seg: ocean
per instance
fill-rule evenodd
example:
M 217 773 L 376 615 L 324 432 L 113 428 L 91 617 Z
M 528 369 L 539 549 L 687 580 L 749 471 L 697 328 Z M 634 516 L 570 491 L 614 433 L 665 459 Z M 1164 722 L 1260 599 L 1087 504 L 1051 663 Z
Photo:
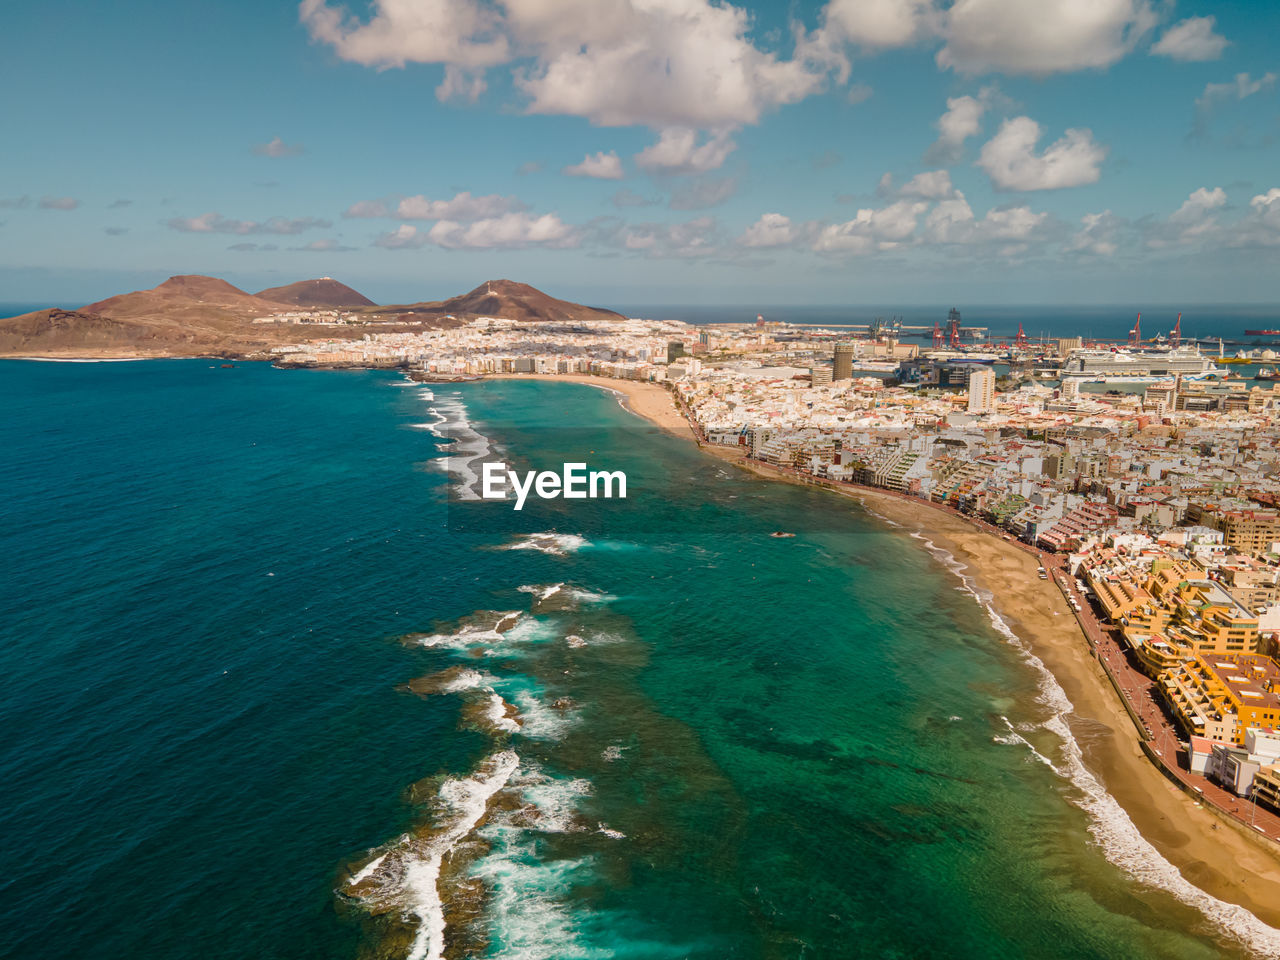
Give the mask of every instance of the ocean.
M 1013 339 L 1020 325 L 1031 342 L 1048 342 L 1056 338 L 1081 336 L 1087 339 L 1125 340 L 1141 312 L 1140 330 L 1144 339 L 1170 334 L 1182 312 L 1182 337 L 1211 341 L 1217 338 L 1248 344 L 1276 345 L 1280 338 L 1245 335 L 1246 329 L 1280 329 L 1280 304 L 1181 305 L 988 305 L 959 303 L 947 304 L 907 305 L 900 304 L 794 305 L 693 306 L 641 304 L 615 307 L 628 315 L 698 324 L 749 323 L 757 318 L 810 325 L 869 325 L 878 318 L 888 322 L 898 317 L 905 326 L 925 329 L 903 332 L 906 338 L 928 344 L 935 322 L 946 331 L 949 310 L 955 306 L 962 315 L 962 325 L 986 327 L 992 339 Z M 1204 343 L 1203 348 L 1211 350 L 1213 343 Z
M 611 394 L 583 385 L 510 381 L 424 387 L 387 372 L 283 371 L 264 365 L 174 361 L 84 364 L 0 362 L 0 480 L 6 493 L 0 602 L 1 954 L 24 958 L 685 958 L 1217 958 L 1280 952 L 1280 934 L 1194 890 L 1154 854 L 1079 762 L 1061 691 L 946 559 L 850 503 L 743 474 L 636 420 Z M 459 487 L 483 456 L 550 470 L 571 456 L 628 475 L 626 500 L 546 501 L 523 511 L 467 498 Z

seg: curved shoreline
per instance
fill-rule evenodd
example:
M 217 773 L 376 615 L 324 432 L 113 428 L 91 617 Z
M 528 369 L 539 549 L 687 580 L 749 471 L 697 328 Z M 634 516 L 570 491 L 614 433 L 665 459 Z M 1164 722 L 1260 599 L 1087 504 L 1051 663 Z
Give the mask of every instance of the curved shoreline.
M 1188 883 L 1224 903 L 1244 908 L 1265 924 L 1280 929 L 1280 851 L 1274 841 L 1256 837 L 1197 802 L 1169 780 L 1145 751 L 1132 717 L 1091 648 L 1087 637 L 1053 580 L 1041 581 L 1035 573 L 1039 562 L 1033 554 L 932 503 L 870 488 L 822 488 L 860 503 L 869 514 L 930 542 L 935 550 L 951 556 L 960 568 L 951 570 L 991 597 L 990 606 L 1049 672 L 1071 702 L 1072 710 L 1063 717 L 1087 766 L 1145 839 Z M 658 384 L 580 376 L 502 375 L 502 379 L 556 380 L 581 383 L 625 395 L 628 410 L 674 434 L 694 441 L 703 452 L 769 480 L 814 486 L 760 463 L 746 460 L 738 451 L 704 444 L 665 387 Z

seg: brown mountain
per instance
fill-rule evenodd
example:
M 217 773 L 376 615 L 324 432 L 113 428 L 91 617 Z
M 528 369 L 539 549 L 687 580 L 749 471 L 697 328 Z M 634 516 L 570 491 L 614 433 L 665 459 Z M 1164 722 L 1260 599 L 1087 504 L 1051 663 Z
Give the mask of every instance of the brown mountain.
M 526 284 L 502 280 L 491 281 L 466 294 L 443 301 L 384 307 L 337 303 L 361 318 L 355 323 L 334 326 L 251 322 L 302 307 L 323 305 L 302 300 L 308 296 L 365 298 L 334 280 L 305 281 L 252 295 L 221 279 L 197 275 L 174 276 L 153 289 L 117 295 L 76 310 L 54 308 L 0 320 L 0 356 L 263 356 L 273 346 L 322 338 L 360 338 L 372 331 L 410 332 L 456 326 L 474 317 L 502 317 L 521 322 L 540 321 L 595 323 L 623 320 L 622 314 L 556 299 Z
M 197 275 L 174 276 L 153 289 L 117 295 L 75 310 L 50 309 L 0 321 L 0 354 L 54 356 L 104 356 L 244 355 L 261 351 L 286 339 L 288 331 L 271 326 L 251 324 L 253 319 L 290 309 L 291 305 L 257 298 L 221 279 Z
M 161 320 L 171 321 L 180 318 L 193 322 L 219 324 L 250 319 L 281 310 L 283 305 L 250 294 L 221 279 L 199 275 L 180 275 L 172 277 L 153 289 L 117 295 L 81 308 L 84 312 L 118 318 Z
M 627 319 L 622 315 L 610 310 L 582 305 L 554 298 L 530 285 L 503 279 L 488 281 L 466 294 L 443 301 L 420 303 L 402 306 L 380 308 L 380 312 L 395 312 L 400 314 L 419 315 L 453 316 L 458 318 L 499 317 L 521 322 L 550 321 L 581 323 L 610 322 Z
M 374 302 L 348 286 L 330 278 L 325 277 L 262 290 L 255 295 L 259 298 L 306 307 L 364 307 L 375 306 Z

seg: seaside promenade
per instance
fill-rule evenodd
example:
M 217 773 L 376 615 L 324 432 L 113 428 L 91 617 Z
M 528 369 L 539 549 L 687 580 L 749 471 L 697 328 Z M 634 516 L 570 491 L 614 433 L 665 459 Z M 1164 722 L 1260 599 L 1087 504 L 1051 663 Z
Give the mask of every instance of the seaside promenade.
M 755 460 L 745 453 L 711 443 L 680 397 L 672 394 L 677 407 L 688 422 L 699 446 L 761 473 L 771 473 L 803 485 L 818 486 L 855 495 L 868 492 L 953 516 L 1019 550 L 1034 556 L 1069 603 L 1087 645 L 1088 653 L 1100 664 L 1133 723 L 1143 753 L 1163 775 L 1201 804 L 1245 833 L 1280 843 L 1280 814 L 1239 797 L 1190 770 L 1190 755 L 1161 699 L 1156 684 L 1133 664 L 1115 629 L 1101 620 L 1092 602 L 1076 588 L 1067 569 L 1067 556 L 1051 553 L 1017 539 L 1003 529 L 953 507 L 884 488 L 822 478 L 805 471 Z

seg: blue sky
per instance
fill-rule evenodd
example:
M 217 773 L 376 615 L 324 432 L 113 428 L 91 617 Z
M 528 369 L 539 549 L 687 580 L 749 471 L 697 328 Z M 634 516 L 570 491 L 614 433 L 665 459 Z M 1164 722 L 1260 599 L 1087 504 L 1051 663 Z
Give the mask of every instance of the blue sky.
M 0 43 L 4 148 L 0 171 L 0 300 L 75 304 L 186 272 L 217 274 L 249 289 L 325 274 L 342 279 L 381 302 L 443 297 L 503 275 L 567 296 L 608 303 L 1224 303 L 1280 300 L 1280 4 L 1151 0 L 843 0 L 750 5 L 697 0 L 382 0 L 363 2 L 46 2 L 10 8 Z

